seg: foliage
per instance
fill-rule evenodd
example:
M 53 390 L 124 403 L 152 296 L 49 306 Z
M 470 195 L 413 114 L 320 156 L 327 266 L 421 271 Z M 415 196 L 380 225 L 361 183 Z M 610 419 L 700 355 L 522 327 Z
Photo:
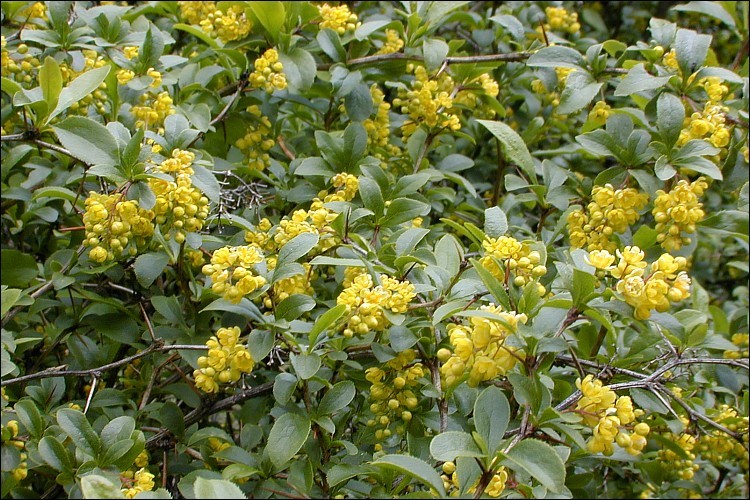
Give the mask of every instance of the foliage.
M 671 2 L 194 2 L 2 2 L 2 497 L 143 498 L 323 498 L 465 497 L 554 498 L 745 497 L 748 493 L 748 8 L 746 2 Z

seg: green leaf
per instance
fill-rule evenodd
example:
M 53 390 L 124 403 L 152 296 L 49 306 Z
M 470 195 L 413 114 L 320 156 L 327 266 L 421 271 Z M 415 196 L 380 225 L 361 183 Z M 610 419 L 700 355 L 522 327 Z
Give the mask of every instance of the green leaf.
M 214 49 L 218 49 L 219 47 L 218 43 L 210 35 L 203 31 L 200 27 L 196 26 L 189 25 L 181 23 L 177 23 L 172 26 L 172 28 L 177 30 L 184 31 L 194 36 L 199 39 L 205 43 L 210 47 Z
M 111 66 L 106 65 L 85 72 L 77 77 L 64 88 L 60 91 L 59 99 L 56 106 L 50 115 L 48 120 L 51 120 L 61 113 L 68 109 L 72 104 L 77 102 L 94 92 L 105 79 L 111 70 Z
M 279 251 L 277 264 L 273 274 L 272 283 L 289 276 L 284 268 L 289 264 L 294 262 L 305 255 L 317 245 L 319 238 L 318 234 L 306 232 L 299 234 L 285 244 Z M 290 275 L 297 274 L 296 272 Z
M 426 462 L 416 457 L 405 455 L 390 454 L 381 457 L 377 460 L 371 463 L 372 465 L 393 470 L 412 477 L 431 487 L 437 493 L 439 497 L 447 497 L 442 480 L 436 471 Z
M 11 80 L 5 77 L 1 77 L 1 86 L 2 92 L 6 93 L 6 94 L 12 99 L 16 92 L 24 90 L 22 86 L 13 80 Z
M 118 441 L 130 438 L 130 437 L 135 429 L 135 421 L 133 417 L 127 416 L 119 416 L 108 422 L 102 430 L 100 436 L 103 446 L 106 447 L 110 446 Z
M 290 356 L 290 360 L 293 367 L 298 376 L 302 380 L 308 380 L 316 374 L 320 368 L 321 364 L 321 360 L 319 355 L 315 353 L 311 353 L 307 354 L 303 353 L 298 355 L 293 353 Z
M 41 437 L 45 428 L 44 421 L 35 403 L 29 398 L 23 398 L 14 405 L 14 409 L 21 424 L 28 430 L 32 437 L 37 438 Z
M 378 218 L 382 216 L 384 208 L 384 202 L 382 193 L 380 187 L 376 181 L 368 177 L 360 176 L 359 181 L 359 193 L 365 208 L 372 210 L 376 218 Z
M 284 73 L 287 79 L 290 92 L 302 93 L 308 91 L 314 83 L 317 72 L 315 60 L 310 52 L 298 47 L 296 47 L 287 53 L 279 53 L 279 60 L 282 62 Z
M 238 486 L 230 481 L 221 479 L 209 479 L 201 477 L 196 477 L 193 488 L 194 490 L 195 498 L 214 499 L 247 499 L 247 497 Z
M 502 122 L 486 120 L 477 120 L 477 122 L 487 128 L 503 145 L 503 154 L 507 160 L 519 166 L 529 178 L 532 182 L 536 183 L 536 176 L 534 163 L 526 145 L 520 135 L 509 126 Z
M 23 291 L 17 288 L 6 288 L 6 285 L 3 285 L 2 300 L 2 306 L 0 306 L 0 316 L 4 317 L 11 309 L 17 305 L 22 306 L 29 306 L 34 303 L 34 298 L 24 294 Z M 6 375 L 10 372 L 6 372 L 2 375 Z
M 483 438 L 487 445 L 490 455 L 493 455 L 498 448 L 502 440 L 510 418 L 510 407 L 506 396 L 500 389 L 494 386 L 490 386 L 481 392 L 475 401 L 473 414 L 475 427 L 480 436 Z
M 721 4 L 721 2 L 705 1 L 691 1 L 686 4 L 673 6 L 671 10 L 697 13 L 712 17 L 726 23 L 729 27 L 734 28 L 736 27 L 736 22 L 732 16 Z
M 482 266 L 480 262 L 475 259 L 469 259 L 472 265 L 482 281 L 499 305 L 502 305 L 505 310 L 511 310 L 510 302 L 508 294 L 503 284 L 499 282 L 495 276 Z
M 353 399 L 356 394 L 356 390 L 353 381 L 346 380 L 337 383 L 327 391 L 319 403 L 317 411 L 319 415 L 330 415 L 339 410 L 347 406 Z
M 63 121 L 53 127 L 61 143 L 73 156 L 90 165 L 116 165 L 118 161 L 118 146 L 115 138 L 106 127 L 91 119 L 79 116 L 69 116 Z
M 453 461 L 457 457 L 484 457 L 485 455 L 477 446 L 472 436 L 466 432 L 454 431 L 448 431 L 439 434 L 433 438 L 430 444 L 430 453 L 435 460 L 442 461 Z
M 555 493 L 561 493 L 565 485 L 566 470 L 565 465 L 559 455 L 550 445 L 535 439 L 528 438 L 521 441 L 506 454 L 507 460 L 504 461 L 506 465 L 515 470 L 522 470 L 528 473 L 547 489 Z
M 314 299 L 308 295 L 302 294 L 293 294 L 282 301 L 275 307 L 275 314 L 277 318 L 289 321 L 296 319 L 304 313 L 313 309 L 316 303 Z
M 192 167 L 194 171 L 193 175 L 191 177 L 194 186 L 201 190 L 210 201 L 219 204 L 221 197 L 221 188 L 214 174 L 209 170 L 197 164 L 193 164 Z
M 278 1 L 255 1 L 245 4 L 253 13 L 270 36 L 274 43 L 278 43 L 280 31 L 284 23 L 286 14 L 283 3 Z
M 361 83 L 353 87 L 351 91 L 347 93 L 344 99 L 344 103 L 346 111 L 350 118 L 354 122 L 360 122 L 370 117 L 373 110 L 373 101 L 368 85 Z
M 510 15 L 497 15 L 489 18 L 489 20 L 499 24 L 508 31 L 515 40 L 519 41 L 523 39 L 525 35 L 525 30 L 523 24 L 519 21 L 517 17 Z
M 33 256 L 26 254 L 14 249 L 1 249 L 0 254 L 0 282 L 4 285 L 22 288 L 29 286 L 39 273 L 36 261 Z
M 141 287 L 148 288 L 164 270 L 169 263 L 169 256 L 164 252 L 153 252 L 139 255 L 135 261 L 133 268 L 137 279 Z
M 589 105 L 589 104 L 599 92 L 603 84 L 594 80 L 590 73 L 583 71 L 575 71 L 568 76 L 560 99 L 560 103 L 557 108 L 557 113 L 562 114 L 568 114 L 576 112 Z
M 76 447 L 95 458 L 101 450 L 101 443 L 99 437 L 89 423 L 86 417 L 82 412 L 68 408 L 63 408 L 58 410 L 56 419 L 58 423 L 63 430 L 72 440 Z
M 152 27 L 150 27 L 146 32 L 142 46 L 138 56 L 139 64 L 144 70 L 157 66 L 164 50 L 164 41 L 159 30 Z
M 589 300 L 595 289 L 597 279 L 594 275 L 579 269 L 573 269 L 572 298 L 574 306 L 581 308 Z
M 287 413 L 280 416 L 275 422 L 269 434 L 265 452 L 275 467 L 280 468 L 288 463 L 299 450 L 306 441 L 310 431 L 310 420 L 300 415 Z
M 47 104 L 48 110 L 52 110 L 56 108 L 63 84 L 61 71 L 58 62 L 53 58 L 48 55 L 39 71 L 38 78 L 44 100 Z
M 168 401 L 163 404 L 158 413 L 158 418 L 164 428 L 168 428 L 174 436 L 179 439 L 183 437 L 185 432 L 185 418 L 181 409 L 173 401 Z
M 706 60 L 712 39 L 710 35 L 699 34 L 693 30 L 683 29 L 678 29 L 676 35 L 673 46 L 678 64 L 684 75 L 690 75 L 700 68 Z
M 670 151 L 678 139 L 683 126 L 683 122 L 685 117 L 685 109 L 680 99 L 676 96 L 670 93 L 665 92 L 660 95 L 657 101 L 657 127 L 663 141 Z
M 72 467 L 71 459 L 67 451 L 60 441 L 56 438 L 51 436 L 45 436 L 39 441 L 38 450 L 43 460 L 54 469 L 62 472 L 71 471 Z
M 309 342 L 308 350 L 311 352 L 314 347 L 320 342 L 319 337 L 341 317 L 346 313 L 346 304 L 338 304 L 321 315 L 315 322 L 308 336 Z
M 508 222 L 507 217 L 503 210 L 500 207 L 497 206 L 485 209 L 485 217 L 484 230 L 487 236 L 493 238 L 498 238 L 501 236 L 505 235 L 508 229 Z
M 433 72 L 441 67 L 449 51 L 449 46 L 445 41 L 436 38 L 434 39 L 425 39 L 423 42 L 423 53 L 425 65 L 428 71 L 429 72 Z
M 582 55 L 574 49 L 568 47 L 556 45 L 542 48 L 533 54 L 526 62 L 527 66 L 536 67 L 549 67 L 553 68 L 560 67 L 578 69 L 583 69 L 586 65 Z
M 616 96 L 628 96 L 640 92 L 662 88 L 670 80 L 671 76 L 656 77 L 651 75 L 646 71 L 643 63 L 640 63 L 629 70 L 628 74 L 620 82 L 616 88 L 614 94 Z
M 390 203 L 384 216 L 380 219 L 379 224 L 383 227 L 391 227 L 404 222 L 410 221 L 416 217 L 426 215 L 430 212 L 431 206 L 425 203 L 414 199 L 406 198 L 397 198 Z
M 339 36 L 336 32 L 329 28 L 325 28 L 320 30 L 316 38 L 320 47 L 326 55 L 327 55 L 335 62 L 344 62 L 346 59 L 346 53 Z
M 108 477 L 97 474 L 87 474 L 80 478 L 80 487 L 84 499 L 95 499 L 99 498 L 108 499 L 121 499 L 126 497 L 121 490 L 122 487 L 120 483 L 114 481 Z
M 364 22 L 355 29 L 354 35 L 357 40 L 360 41 L 367 39 L 371 34 L 378 31 L 392 22 L 389 20 L 379 20 L 375 21 L 370 21 Z

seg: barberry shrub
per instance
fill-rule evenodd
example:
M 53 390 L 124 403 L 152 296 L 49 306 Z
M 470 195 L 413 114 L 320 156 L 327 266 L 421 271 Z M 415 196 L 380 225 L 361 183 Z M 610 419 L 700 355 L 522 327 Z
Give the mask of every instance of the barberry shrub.
M 747 497 L 748 491 L 748 4 L 744 2 L 54 2 L 2 2 L 2 231 L 1 498 L 435 498 L 656 498 Z

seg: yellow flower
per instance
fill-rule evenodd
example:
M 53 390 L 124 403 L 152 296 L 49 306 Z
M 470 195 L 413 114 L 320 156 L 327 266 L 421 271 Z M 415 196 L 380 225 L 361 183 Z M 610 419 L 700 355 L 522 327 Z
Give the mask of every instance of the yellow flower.
M 614 269 L 612 265 L 615 260 L 615 256 L 611 255 L 607 250 L 595 250 L 590 252 L 585 258 L 585 261 L 589 264 L 599 269 L 605 270 L 609 270 Z

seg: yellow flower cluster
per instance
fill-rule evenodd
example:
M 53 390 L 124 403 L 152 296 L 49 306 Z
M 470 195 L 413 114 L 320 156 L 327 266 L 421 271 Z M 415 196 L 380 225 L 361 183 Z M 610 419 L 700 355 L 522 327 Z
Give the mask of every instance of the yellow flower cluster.
M 375 54 L 388 54 L 397 52 L 401 50 L 404 45 L 404 41 L 400 38 L 399 34 L 396 30 L 390 29 L 386 29 L 385 33 L 386 35 L 386 39 L 383 45 Z
M 319 193 L 318 197 L 323 198 L 323 203 L 328 203 L 334 201 L 351 201 L 357 194 L 359 187 L 358 178 L 352 174 L 342 173 L 337 173 L 332 177 L 331 182 L 335 190 L 333 194 L 327 194 L 324 192 Z
M 454 98 L 454 104 L 464 106 L 473 111 L 472 114 L 475 118 L 493 118 L 496 112 L 492 107 L 480 105 L 479 94 L 484 94 L 494 98 L 499 94 L 499 84 L 487 73 L 483 73 L 478 77 L 462 84 L 459 91 Z
M 278 58 L 278 52 L 274 49 L 267 49 L 263 55 L 254 60 L 254 66 L 255 70 L 249 75 L 249 83 L 253 88 L 264 89 L 270 94 L 275 90 L 284 90 L 287 86 L 287 82 L 285 74 L 283 72 L 283 65 Z
M 127 46 L 123 48 L 123 53 L 126 58 L 126 59 L 131 60 L 139 56 L 139 48 L 136 46 Z
M 436 79 L 430 79 L 424 66 L 418 66 L 414 69 L 415 79 L 411 85 L 411 90 L 399 89 L 399 97 L 393 101 L 394 106 L 400 109 L 401 113 L 408 115 L 410 119 L 401 126 L 402 135 L 406 138 L 412 135 L 421 124 L 425 124 L 430 128 L 447 128 L 454 131 L 461 129 L 459 117 L 453 107 L 453 94 L 455 87 L 453 80 L 445 71 Z
M 203 31 L 208 34 L 213 38 L 217 38 L 225 43 L 231 41 L 243 39 L 249 34 L 252 28 L 252 23 L 247 17 L 242 6 L 238 5 L 231 5 L 224 12 L 218 9 L 208 13 L 200 19 L 198 23 Z M 206 7 L 195 9 L 203 11 Z M 196 14 L 191 12 L 191 18 Z M 199 2 L 185 2 L 188 3 L 201 3 Z
M 208 214 L 208 207 L 209 201 L 197 187 L 193 186 L 191 176 L 194 172 L 191 165 L 195 158 L 194 154 L 188 151 L 176 149 L 172 152 L 172 157 L 165 160 L 155 168 L 159 172 L 171 176 L 175 180 L 168 180 L 161 178 L 149 178 L 149 185 L 157 199 L 153 211 L 155 215 L 155 222 L 161 226 L 163 235 L 168 239 L 173 235 L 177 244 L 185 241 L 186 233 L 200 231 Z
M 505 488 L 506 484 L 508 480 L 508 474 L 505 467 L 500 467 L 500 469 L 494 473 L 488 485 L 485 490 L 485 493 L 491 497 L 497 498 L 501 495 Z
M 636 419 L 643 414 L 643 410 L 635 409 L 629 396 L 618 396 L 607 386 L 603 386 L 602 382 L 589 374 L 581 381 L 580 377 L 576 381 L 576 385 L 583 393 L 577 404 L 575 410 L 582 418 L 584 423 L 593 429 L 593 435 L 587 444 L 588 450 L 592 453 L 602 453 L 608 456 L 614 452 L 614 443 L 632 455 L 639 455 L 647 443 L 646 437 L 651 429 L 645 422 L 635 423 Z M 633 433 L 629 434 L 626 429 L 632 429 Z
M 134 71 L 127 69 L 119 69 L 116 75 L 117 80 L 120 85 L 125 85 L 132 80 L 136 76 Z M 149 86 L 155 89 L 161 87 L 162 83 L 162 76 L 160 72 L 151 67 L 146 71 L 146 75 L 152 78 L 152 81 Z
M 662 254 L 657 260 L 649 265 L 644 259 L 645 253 L 636 246 L 627 246 L 622 252 L 618 249 L 616 253 L 620 261 L 613 267 L 615 257 L 605 250 L 590 252 L 587 261 L 599 271 L 609 272 L 613 278 L 618 279 L 615 288 L 625 301 L 634 308 L 634 316 L 638 319 L 649 319 L 652 309 L 662 313 L 668 310 L 671 302 L 679 302 L 689 297 L 691 280 L 684 270 L 687 266 L 687 260 L 683 257 L 674 257 L 667 253 Z
M 336 31 L 339 35 L 343 35 L 347 32 L 354 31 L 357 27 L 361 25 L 356 14 L 351 12 L 347 5 L 330 6 L 326 3 L 317 7 L 322 20 L 319 25 L 320 29 L 328 28 Z
M 676 52 L 673 47 L 669 52 L 665 53 L 662 58 L 662 62 L 665 66 L 674 70 L 679 70 L 679 65 L 676 56 Z
M 196 387 L 207 393 L 219 392 L 219 384 L 232 383 L 238 381 L 243 373 L 250 373 L 255 366 L 255 362 L 250 353 L 244 345 L 238 344 L 240 333 L 239 327 L 232 327 L 228 328 L 220 328 L 206 343 L 208 350 L 207 356 L 202 356 L 197 359 L 198 367 L 193 373 Z
M 460 484 L 456 469 L 455 463 L 451 461 L 443 463 L 442 468 L 443 473 L 441 476 L 444 488 L 449 496 L 459 496 Z M 494 473 L 489 483 L 485 488 L 485 492 L 489 497 L 498 498 L 505 489 L 509 477 L 505 467 L 501 465 Z M 478 481 L 466 491 L 468 494 L 475 492 Z
M 188 24 L 199 25 L 201 21 L 208 18 L 209 14 L 213 14 L 216 10 L 216 3 L 212 1 L 177 1 L 180 11 L 180 17 L 188 23 Z
M 235 146 L 241 151 L 246 158 L 248 167 L 252 170 L 263 171 L 270 163 L 270 156 L 268 152 L 275 144 L 273 137 L 273 127 L 268 117 L 263 115 L 260 109 L 257 105 L 251 105 L 246 110 L 251 116 L 252 124 L 247 127 L 244 136 L 240 138 L 235 142 Z
M 740 415 L 736 409 L 723 403 L 717 409 L 719 414 L 711 419 L 728 429 L 741 435 L 744 445 L 722 431 L 714 430 L 709 434 L 701 435 L 697 445 L 702 457 L 708 460 L 718 467 L 722 467 L 722 464 L 728 461 L 738 463 L 741 469 L 747 474 L 748 470 L 749 456 L 747 447 L 748 443 L 748 417 Z
M 16 439 L 19 432 L 18 422 L 15 420 L 11 420 L 1 428 L 2 444 L 15 447 L 20 453 L 20 462 L 17 467 L 16 467 L 10 471 L 12 476 L 16 481 L 20 481 L 26 478 L 28 473 L 27 455 L 25 452 L 25 442 L 20 439 Z
M 269 233 L 273 226 L 269 219 L 263 217 L 256 226 L 256 231 L 246 231 L 245 236 L 245 240 L 248 244 L 256 246 L 266 253 L 271 253 L 276 251 L 275 243 L 272 237 Z
M 370 88 L 370 93 L 373 100 L 373 105 L 377 110 L 374 118 L 369 118 L 363 121 L 363 125 L 368 133 L 368 146 L 379 148 L 387 147 L 389 143 L 390 129 L 390 121 L 389 112 L 391 105 L 385 101 L 383 91 L 374 83 Z
M 682 130 L 678 139 L 677 145 L 682 145 L 694 139 L 706 139 L 715 147 L 720 148 L 724 148 L 729 145 L 731 138 L 731 129 L 726 123 L 725 115 L 728 111 L 727 107 L 719 104 L 715 104 L 708 102 L 701 113 L 695 112 L 685 119 L 684 127 Z
M 173 105 L 173 100 L 166 90 L 155 95 L 151 93 L 142 94 L 139 99 L 141 104 L 132 107 L 131 112 L 137 119 L 135 126 L 138 128 L 147 128 L 153 130 L 162 127 L 167 116 L 174 114 L 176 110 Z
M 273 284 L 272 289 L 263 300 L 263 304 L 267 309 L 271 309 L 275 303 L 277 304 L 294 294 L 302 294 L 312 296 L 314 292 L 311 285 L 314 272 L 312 266 L 308 263 L 303 263 L 304 272 L 303 273 L 287 277 L 277 281 Z M 277 257 L 273 256 L 266 259 L 267 267 L 269 271 L 275 270 L 277 263 Z
M 681 236 L 682 232 L 690 234 L 695 232 L 697 223 L 704 219 L 705 214 L 702 203 L 698 201 L 708 187 L 708 183 L 703 176 L 691 183 L 683 178 L 668 192 L 657 190 L 652 213 L 656 222 L 655 229 L 658 233 L 657 240 L 666 251 L 670 252 L 679 250 L 682 246 L 691 243 L 690 238 Z
M 694 463 L 696 456 L 694 452 L 697 442 L 694 436 L 686 433 L 682 433 L 678 436 L 670 432 L 662 434 L 664 438 L 682 449 L 686 458 L 683 458 L 672 450 L 667 448 L 663 448 L 658 451 L 658 460 L 663 464 L 667 466 L 666 468 L 674 473 L 680 479 L 689 481 L 693 478 L 695 473 L 700 467 L 699 465 Z
M 719 77 L 706 77 L 699 80 L 698 85 L 704 88 L 710 102 L 714 104 L 718 104 L 726 97 L 729 92 L 729 89 Z M 695 75 L 691 75 L 692 78 Z
M 731 338 L 732 343 L 736 345 L 740 350 L 728 350 L 724 351 L 724 358 L 731 359 L 748 358 L 750 352 L 748 348 L 750 341 L 749 342 L 750 336 L 746 333 L 734 333 Z
M 611 107 L 603 100 L 601 100 L 596 102 L 594 106 L 589 113 L 588 119 L 600 126 L 604 125 L 609 117 L 611 113 Z
M 211 258 L 211 263 L 203 266 L 202 273 L 211 278 L 211 290 L 218 295 L 222 295 L 224 299 L 232 303 L 239 303 L 243 297 L 252 293 L 266 284 L 265 278 L 258 276 L 255 266 L 264 260 L 263 256 L 257 246 L 251 246 L 223 247 L 215 251 Z
M 6 49 L 7 41 L 3 35 L 0 64 L 0 75 L 16 82 L 26 89 L 30 89 L 37 84 L 38 72 L 41 65 L 39 58 L 29 53 L 29 47 L 25 44 L 21 44 L 16 47 L 15 53 L 23 55 L 22 59 L 16 60 L 11 57 L 10 52 Z
M 86 211 L 83 216 L 86 234 L 83 244 L 92 248 L 89 252 L 89 259 L 94 262 L 101 263 L 114 260 L 125 254 L 136 255 L 139 247 L 145 246 L 149 237 L 153 234 L 154 228 L 152 222 L 154 216 L 153 211 L 141 209 L 136 200 L 126 200 L 123 193 L 101 194 L 91 191 L 85 202 Z
M 468 372 L 468 386 L 475 387 L 481 382 L 491 380 L 499 376 L 504 376 L 520 360 L 524 359 L 525 355 L 521 349 L 506 345 L 506 341 L 510 335 L 516 333 L 519 323 L 525 324 L 528 318 L 525 314 L 519 314 L 514 311 L 509 312 L 503 311 L 501 307 L 490 304 L 479 308 L 484 312 L 499 316 L 497 320 L 484 317 L 470 317 L 468 326 L 459 324 L 449 324 L 447 330 L 453 352 L 446 348 L 439 349 L 437 355 L 442 364 L 440 371 L 446 387 L 454 386 L 461 381 Z
M 563 67 L 555 67 L 555 71 L 557 78 L 559 87 L 564 87 L 566 83 L 568 76 L 573 72 L 577 70 L 575 68 Z
M 420 380 L 427 372 L 421 362 L 414 363 L 417 352 L 412 349 L 407 349 L 385 364 L 383 368 L 371 367 L 366 370 L 365 377 L 371 384 L 370 393 L 370 410 L 376 417 L 367 421 L 367 427 L 377 427 L 375 437 L 379 442 L 393 435 L 390 427 L 392 423 L 397 423 L 395 430 L 397 434 L 403 434 L 405 429 L 402 423 L 408 423 L 413 418 L 412 411 L 417 408 L 419 401 L 414 391 Z M 376 443 L 376 451 L 380 451 L 383 445 Z
M 371 331 L 381 331 L 391 324 L 384 314 L 384 310 L 389 310 L 394 313 L 405 313 L 409 303 L 416 295 L 414 286 L 408 281 L 400 281 L 385 275 L 380 276 L 381 284 L 375 285 L 371 276 L 365 272 L 354 278 L 353 282 L 341 292 L 337 298 L 337 304 L 344 304 L 348 315 L 347 322 L 343 333 L 345 337 L 350 338 L 355 335 L 363 335 Z
M 579 22 L 577 13 L 569 13 L 564 7 L 547 7 L 545 11 L 547 18 L 547 23 L 543 24 L 546 31 L 563 31 L 572 34 L 577 33 L 581 27 Z M 541 32 L 541 28 L 537 28 L 537 32 Z
M 541 256 L 539 252 L 532 249 L 526 242 L 520 242 L 514 238 L 507 236 L 496 238 L 486 237 L 482 244 L 486 254 L 479 261 L 499 282 L 508 283 L 511 273 L 514 277 L 513 281 L 514 285 L 521 287 L 532 281 L 546 275 L 547 269 L 541 261 Z M 544 286 L 538 283 L 538 291 L 540 296 L 546 292 Z
M 248 243 L 256 245 L 267 253 L 275 253 L 289 241 L 298 235 L 304 233 L 313 233 L 319 235 L 319 242 L 311 252 L 311 255 L 317 255 L 335 246 L 339 241 L 334 229 L 329 225 L 339 214 L 323 205 L 333 201 L 350 201 L 356 195 L 358 188 L 358 181 L 356 177 L 350 174 L 340 173 L 331 178 L 335 190 L 332 194 L 322 191 L 318 198 L 314 198 L 309 210 L 300 209 L 293 212 L 291 217 L 285 216 L 275 228 L 267 219 L 261 219 L 255 231 L 247 231 L 244 238 Z
M 32 19 L 38 19 L 47 20 L 47 10 L 46 6 L 44 2 L 36 2 L 21 10 L 16 14 L 16 18 L 25 19 L 23 20 Z M 23 27 L 27 28 L 30 26 L 25 26 Z
M 578 248 L 584 248 L 589 251 L 605 249 L 612 253 L 617 247 L 617 242 L 611 239 L 612 233 L 623 233 L 640 218 L 638 211 L 644 208 L 648 201 L 648 195 L 633 188 L 615 189 L 610 183 L 603 186 L 594 186 L 592 190 L 592 201 L 585 207 L 571 211 L 567 217 L 567 223 L 571 246 Z
M 127 481 L 132 485 L 129 487 L 120 489 L 126 498 L 133 498 L 138 494 L 145 491 L 152 491 L 155 485 L 154 480 L 154 475 L 151 473 L 144 467 L 135 472 L 132 478 Z M 122 475 L 127 478 L 127 472 L 133 472 L 127 471 Z

